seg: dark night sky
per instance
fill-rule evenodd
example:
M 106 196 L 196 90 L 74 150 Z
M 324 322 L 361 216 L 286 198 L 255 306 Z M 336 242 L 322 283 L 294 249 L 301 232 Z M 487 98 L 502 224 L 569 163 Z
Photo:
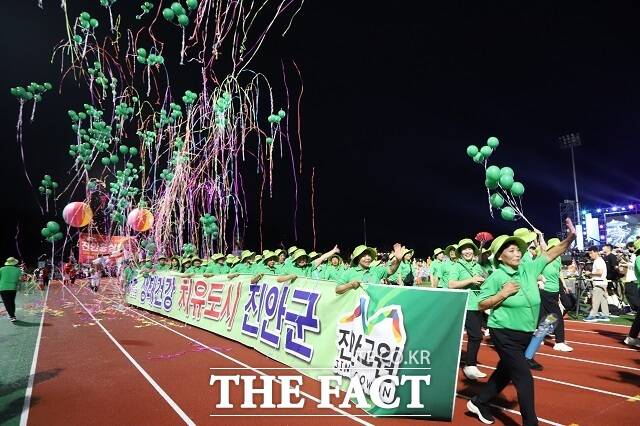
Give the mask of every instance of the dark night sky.
M 285 39 L 279 36 L 288 19 L 271 34 L 251 68 L 264 73 L 279 88 L 282 83 L 281 63 L 285 64 L 291 90 L 298 90 L 292 60 L 300 67 L 304 82 L 302 105 L 303 171 L 298 218 L 299 244 L 311 247 L 310 178 L 312 166 L 316 171 L 316 224 L 319 250 L 327 249 L 336 241 L 347 252 L 363 240 L 362 221 L 366 217 L 368 242 L 383 248 L 398 240 L 418 249 L 418 255 L 482 230 L 498 233 L 511 231 L 517 226 L 489 218 L 482 170 L 464 154 L 467 144 L 481 145 L 493 134 L 503 142 L 491 159 L 500 165 L 510 165 L 527 188 L 524 201 L 529 218 L 549 235 L 559 231 L 559 202 L 573 196 L 569 153 L 558 148 L 558 136 L 579 131 L 584 145 L 576 151 L 580 199 L 591 206 L 639 200 L 637 137 L 640 132 L 640 59 L 636 24 L 640 8 L 637 2 L 536 2 L 532 3 L 459 1 L 434 4 L 428 2 L 372 3 L 307 0 Z M 20 222 L 20 249 L 28 259 L 43 252 L 38 234 L 43 222 L 23 173 L 15 137 L 16 103 L 8 88 L 33 81 L 59 83 L 59 61 L 50 64 L 52 48 L 65 35 L 59 0 L 45 0 L 45 11 L 36 8 L 36 1 L 14 0 L 3 3 L 4 18 L 0 39 L 5 62 L 0 77 L 2 120 L 2 214 L 1 257 L 15 255 L 16 222 Z M 66 110 L 87 101 L 68 83 L 61 94 L 49 92 L 40 106 L 34 123 L 25 125 L 24 140 L 27 168 L 37 183 L 46 172 L 61 181 L 71 163 L 66 148 L 72 135 Z M 265 246 L 293 243 L 291 169 L 289 162 L 278 163 L 274 199 L 265 203 Z M 176 68 L 177 52 L 165 55 L 174 81 L 186 70 Z M 246 235 L 246 244 L 256 244 L 255 220 Z M 80 10 L 70 1 L 71 15 L 76 16 Z M 119 1 L 114 10 L 123 12 L 125 1 Z M 281 105 L 285 95 L 279 90 L 275 96 Z M 255 203 L 249 203 L 253 215 L 258 215 Z M 179 36 L 173 32 L 172 42 L 178 43 Z

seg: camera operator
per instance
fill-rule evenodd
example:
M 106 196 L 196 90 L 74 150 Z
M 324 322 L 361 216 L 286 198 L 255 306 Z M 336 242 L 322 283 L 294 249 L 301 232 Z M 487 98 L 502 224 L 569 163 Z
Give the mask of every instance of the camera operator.
M 638 311 L 640 304 L 640 297 L 638 293 L 637 279 L 634 268 L 636 259 L 636 255 L 634 252 L 634 242 L 629 242 L 626 246 L 627 250 L 626 251 L 619 260 L 620 272 L 625 274 L 622 279 L 624 286 L 624 291 L 627 302 L 630 306 L 632 311 Z
M 591 277 L 593 285 L 592 294 L 592 306 L 588 317 L 584 318 L 584 321 L 589 322 L 603 321 L 608 322 L 609 320 L 609 309 L 607 299 L 607 265 L 605 261 L 600 255 L 598 248 L 593 246 L 588 249 L 588 254 L 593 262 L 592 271 L 584 271 L 584 274 Z M 603 314 L 601 315 L 597 312 L 601 307 Z

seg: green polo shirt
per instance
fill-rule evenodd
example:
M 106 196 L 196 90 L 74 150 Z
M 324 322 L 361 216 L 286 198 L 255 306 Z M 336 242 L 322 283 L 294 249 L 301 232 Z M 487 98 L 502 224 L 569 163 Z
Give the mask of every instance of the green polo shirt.
M 249 274 L 254 273 L 255 264 L 241 263 L 239 263 L 230 269 L 230 273 Z
M 339 277 L 344 273 L 345 269 L 343 269 L 342 265 L 335 266 L 331 265 L 327 265 L 323 272 L 324 274 L 323 279 L 327 280 L 338 281 L 339 281 Z
M 185 270 L 185 273 L 194 274 L 201 274 L 205 272 L 207 268 L 201 265 L 200 267 L 192 266 L 190 267 Z
M 492 273 L 482 285 L 479 297 L 480 302 L 498 293 L 506 282 L 516 282 L 520 287 L 519 291 L 506 299 L 496 307 L 492 308 L 488 321 L 489 328 L 508 329 L 526 332 L 533 332 L 537 328 L 540 305 L 540 295 L 536 280 L 547 264 L 548 259 L 544 254 L 531 261 L 520 264 L 517 270 L 502 264 Z
M 560 283 L 559 283 L 562 264 L 561 258 L 559 257 L 553 261 L 546 266 L 542 272 L 542 274 L 546 280 L 544 290 L 548 292 L 559 292 L 560 288 Z
M 637 280 L 636 281 L 639 288 L 640 290 L 640 256 L 639 254 L 636 258 L 634 265 L 634 268 Z
M 313 272 L 315 268 L 310 262 L 303 267 L 296 266 L 298 265 L 291 262 L 288 266 L 285 261 L 285 266 L 281 270 L 281 275 L 289 275 L 293 274 L 299 277 L 304 277 L 311 278 Z
M 412 272 L 411 263 L 404 261 L 402 261 L 399 265 L 397 269 L 394 273 L 388 277 L 389 283 L 396 284 L 398 280 L 398 277 L 400 277 L 402 281 Z M 392 264 L 390 262 L 389 266 Z
M 452 264 L 447 283 L 447 288 L 450 281 L 460 281 L 468 279 L 474 276 L 483 276 L 483 268 L 475 261 L 468 261 L 461 259 Z M 472 284 L 463 288 L 469 291 L 469 295 L 466 310 L 475 311 L 479 310 L 478 305 L 479 300 L 478 297 L 480 293 L 480 285 Z
M 0 291 L 9 291 L 16 290 L 18 283 L 20 280 L 22 273 L 21 269 L 19 267 L 10 265 L 12 266 L 4 266 L 0 268 Z
M 439 270 L 439 277 L 438 288 L 447 288 L 448 284 L 449 276 L 453 267 L 455 263 L 449 259 L 443 261 Z
M 269 266 L 262 262 L 259 262 L 261 263 L 255 265 L 254 269 L 254 273 L 259 274 L 281 275 L 281 268 L 277 262 L 272 269 Z
M 220 264 L 216 262 L 208 263 L 205 273 L 209 274 L 218 275 L 226 274 L 229 272 L 230 268 L 226 263 Z
M 170 265 L 165 263 L 165 264 L 162 265 L 158 264 L 155 267 L 156 271 L 162 272 L 163 271 L 167 271 L 170 269 Z
M 388 267 L 381 265 L 375 267 L 365 268 L 358 266 L 347 269 L 339 276 L 338 281 L 341 284 L 347 283 L 353 281 L 358 281 L 365 283 L 380 284 L 381 280 L 388 277 Z

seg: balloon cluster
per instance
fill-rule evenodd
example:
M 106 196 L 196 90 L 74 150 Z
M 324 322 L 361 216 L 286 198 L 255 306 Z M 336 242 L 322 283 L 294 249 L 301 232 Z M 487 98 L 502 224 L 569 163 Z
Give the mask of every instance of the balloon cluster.
M 40 193 L 45 195 L 48 196 L 52 194 L 53 190 L 57 189 L 59 185 L 56 181 L 53 181 L 50 175 L 44 175 L 44 177 L 41 181 L 41 186 L 38 187 Z
M 47 222 L 45 227 L 41 229 L 41 235 L 48 241 L 52 243 L 61 240 L 64 236 L 60 231 L 60 226 L 57 222 L 53 221 Z
M 468 156 L 472 158 L 475 163 L 484 163 L 485 169 L 485 186 L 489 195 L 489 201 L 490 207 L 499 210 L 501 218 L 507 221 L 514 221 L 519 216 L 526 220 L 522 212 L 520 197 L 524 194 L 525 188 L 523 184 L 514 179 L 515 174 L 512 168 L 508 167 L 499 167 L 495 165 L 487 166 L 486 160 L 495 150 L 499 145 L 499 140 L 495 137 L 490 137 L 487 141 L 487 145 L 479 149 L 474 145 L 470 145 L 466 151 Z
M 146 252 L 148 256 L 154 256 L 157 248 L 155 242 L 150 238 L 146 238 L 148 239 L 143 239 L 140 241 L 140 245 Z
M 88 67 L 87 69 L 90 76 L 95 79 L 96 83 L 105 88 L 109 85 L 109 79 L 105 75 L 102 70 L 102 65 L 100 61 L 94 61 L 93 67 Z
M 42 84 L 38 84 L 32 81 L 26 88 L 19 86 L 10 89 L 10 93 L 21 101 L 28 101 L 33 100 L 36 102 L 42 101 L 42 94 L 52 89 L 52 85 L 50 83 L 46 82 Z
M 124 170 L 116 170 L 116 181 L 109 184 L 112 196 L 109 201 L 108 207 L 112 210 L 111 217 L 116 223 L 123 224 L 125 219 L 124 211 L 130 204 L 132 198 L 138 195 L 140 190 L 132 186 L 133 181 L 139 180 L 138 169 L 131 163 L 127 161 Z M 117 156 L 113 155 L 110 157 L 116 157 L 117 163 Z M 109 157 L 109 162 L 113 159 Z
M 188 15 L 187 17 L 187 12 L 184 8 L 181 3 L 177 2 L 172 3 L 170 8 L 165 8 L 162 13 L 166 20 L 173 23 L 173 19 L 177 17 L 177 22 L 179 26 L 186 27 L 190 23 Z M 198 6 L 198 0 L 186 0 L 186 4 L 189 11 L 195 10 Z
M 141 6 L 142 13 L 141 14 L 136 16 L 136 19 L 140 20 L 145 14 L 150 13 L 151 9 L 154 7 L 153 3 L 145 1 Z
M 231 94 L 226 90 L 216 101 L 214 105 L 215 120 L 215 124 L 220 128 L 224 128 L 227 124 L 227 119 L 225 118 L 227 110 L 231 107 L 232 102 L 232 98 Z
M 268 122 L 272 124 L 279 124 L 280 122 L 286 115 L 285 111 L 281 109 L 282 110 L 279 110 L 277 114 L 272 114 L 268 116 Z
M 164 125 L 174 124 L 176 120 L 183 116 L 182 110 L 181 106 L 175 103 L 170 103 L 170 112 L 168 116 L 166 109 L 162 109 L 160 112 L 160 118 L 159 122 L 156 122 L 155 125 L 156 128 L 161 129 Z
M 184 95 L 182 98 L 183 102 L 188 106 L 192 105 L 197 99 L 198 98 L 198 94 L 193 92 L 189 90 L 186 90 Z
M 200 217 L 200 221 L 203 226 L 203 231 L 205 235 L 215 240 L 219 237 L 219 229 L 217 223 L 217 219 L 209 213 L 207 213 Z
M 69 146 L 69 153 L 72 157 L 76 157 L 78 162 L 83 163 L 86 170 L 90 170 L 93 150 L 95 150 L 100 153 L 107 151 L 110 145 L 112 139 L 118 142 L 119 138 L 112 138 L 112 126 L 107 124 L 102 118 L 103 112 L 88 104 L 84 104 L 85 112 L 77 112 L 73 110 L 68 110 L 68 115 L 74 123 L 71 127 L 78 136 L 78 144 Z M 115 164 L 119 160 L 116 154 L 109 157 L 104 157 L 101 161 L 103 165 Z M 92 118 L 90 126 L 88 129 L 81 128 L 81 123 L 88 115 Z
M 196 252 L 196 248 L 194 244 L 189 243 L 185 243 L 182 247 L 182 256 L 185 257 L 193 256 Z
M 150 54 L 147 53 L 146 49 L 142 48 L 138 48 L 136 54 L 137 52 L 136 58 L 139 63 L 144 64 L 150 66 L 160 65 L 164 64 L 164 58 L 162 55 Z
M 91 18 L 91 15 L 87 12 L 86 11 L 81 13 L 78 19 L 81 27 L 83 31 L 88 32 L 91 28 L 95 29 L 99 26 L 99 22 L 95 18 Z
M 100 4 L 104 7 L 110 7 L 118 0 L 99 0 Z

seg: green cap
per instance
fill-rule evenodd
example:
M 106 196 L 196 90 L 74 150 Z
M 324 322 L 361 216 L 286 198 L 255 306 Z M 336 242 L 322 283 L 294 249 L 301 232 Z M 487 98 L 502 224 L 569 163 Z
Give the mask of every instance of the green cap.
M 474 255 L 478 255 L 479 254 L 479 250 L 478 248 L 472 240 L 468 238 L 467 238 L 460 240 L 457 246 L 456 251 L 456 252 L 459 256 L 461 252 L 464 248 L 470 247 L 473 249 Z
M 365 245 L 358 245 L 354 250 L 351 256 L 351 261 L 352 265 L 356 265 L 357 263 L 357 259 L 361 256 L 368 253 L 372 258 L 372 260 L 376 260 L 377 256 L 377 251 L 373 248 L 372 247 L 368 247 Z

